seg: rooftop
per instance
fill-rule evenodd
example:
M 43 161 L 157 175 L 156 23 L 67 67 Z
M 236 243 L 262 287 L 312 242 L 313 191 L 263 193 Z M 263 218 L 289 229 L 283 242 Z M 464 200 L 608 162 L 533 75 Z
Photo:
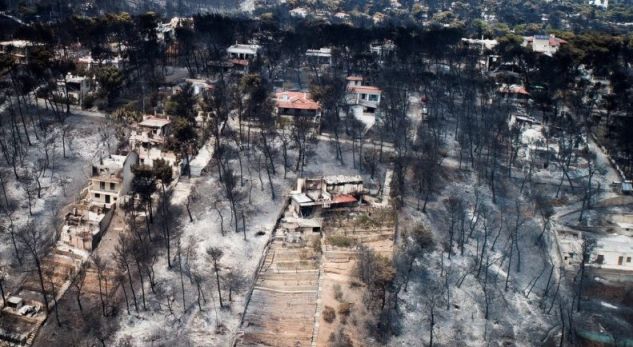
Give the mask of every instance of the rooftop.
M 567 41 L 556 37 L 555 35 L 551 34 L 552 35 L 541 34 L 540 35 L 536 35 L 528 37 L 524 37 L 527 42 L 532 42 L 536 40 L 543 41 L 548 41 L 549 46 L 558 46 L 562 44 L 566 44 L 568 42 Z
M 354 196 L 347 194 L 342 194 L 338 195 L 334 195 L 333 199 L 332 203 L 337 204 L 353 203 L 358 201 Z
M 254 44 L 235 44 L 230 46 L 227 50 L 230 53 L 240 53 L 251 54 L 255 54 L 260 50 L 261 46 Z
M 99 60 L 94 59 L 91 55 L 86 55 L 88 56 L 79 57 L 77 60 L 78 63 L 89 64 L 95 63 L 112 64 L 118 64 L 123 59 L 119 56 L 116 56 L 112 58 L 101 59 Z
M 111 155 L 100 159 L 92 165 L 92 176 L 102 178 L 109 177 L 117 181 L 120 180 L 119 176 L 122 170 L 127 159 L 127 156 L 119 155 Z
M 331 56 L 332 51 L 331 48 L 322 48 L 318 49 L 309 49 L 306 51 L 306 55 L 311 56 Z
M 332 185 L 336 184 L 357 183 L 362 183 L 363 181 L 362 177 L 359 175 L 337 175 L 333 176 L 327 176 L 323 177 L 323 180 L 328 184 Z
M 620 252 L 629 254 L 633 252 L 633 238 L 625 235 L 612 235 L 597 239 L 595 248 L 594 252 L 601 250 L 615 252 Z
M 309 93 L 303 92 L 297 92 L 283 91 L 275 94 L 276 106 L 279 108 L 293 109 L 312 110 L 317 110 L 321 107 L 319 103 L 311 99 Z
M 354 93 L 378 94 L 381 93 L 381 89 L 377 87 L 373 86 L 352 86 L 351 88 L 350 86 L 350 91 Z
M 530 95 L 527 91 L 524 86 L 516 85 L 504 85 L 499 88 L 499 92 L 504 93 L 515 94 L 526 95 Z
M 313 200 L 303 193 L 297 193 L 299 194 L 294 194 L 290 197 L 299 204 L 301 205 L 304 204 L 309 204 L 313 202 Z
M 143 121 L 139 123 L 139 126 L 146 127 L 157 128 L 161 128 L 171 123 L 171 120 L 168 118 L 153 116 L 144 116 L 144 117 Z

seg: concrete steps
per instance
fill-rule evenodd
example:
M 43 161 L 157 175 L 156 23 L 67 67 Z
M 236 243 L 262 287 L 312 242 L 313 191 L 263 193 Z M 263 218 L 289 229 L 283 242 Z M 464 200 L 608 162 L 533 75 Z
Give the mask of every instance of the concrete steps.
M 237 342 L 237 346 L 306 346 L 311 345 L 315 313 L 318 296 L 319 262 L 313 259 L 305 259 L 306 250 L 302 248 L 289 248 L 284 246 L 283 240 L 275 238 L 264 259 L 263 265 L 258 274 L 251 298 L 244 319 L 244 333 Z

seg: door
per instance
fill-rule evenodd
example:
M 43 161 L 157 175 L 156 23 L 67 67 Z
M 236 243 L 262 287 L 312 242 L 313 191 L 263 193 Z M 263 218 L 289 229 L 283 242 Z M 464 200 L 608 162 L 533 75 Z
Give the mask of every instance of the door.
M 107 194 L 105 196 L 105 200 L 106 204 L 109 204 L 111 201 L 111 196 Z
M 618 265 L 622 265 L 623 263 L 623 256 L 619 256 L 618 261 Z

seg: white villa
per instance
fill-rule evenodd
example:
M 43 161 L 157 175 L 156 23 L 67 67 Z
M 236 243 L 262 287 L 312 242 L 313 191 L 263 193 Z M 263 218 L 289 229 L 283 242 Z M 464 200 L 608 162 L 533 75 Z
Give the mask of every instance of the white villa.
M 254 44 L 239 44 L 235 43 L 237 44 L 232 45 L 227 49 L 227 53 L 230 59 L 245 60 L 252 60 L 256 59 L 260 49 L 261 49 L 261 46 Z
M 148 148 L 154 145 L 163 145 L 171 134 L 172 127 L 171 126 L 171 119 L 167 117 L 147 115 L 142 117 L 143 119 L 132 131 L 129 141 L 132 149 L 136 149 L 141 146 Z
M 554 55 L 558 50 L 560 46 L 567 43 L 565 40 L 558 38 L 557 39 L 555 35 L 552 34 L 548 35 L 537 35 L 525 37 L 522 46 L 527 47 L 531 47 L 534 52 L 544 54 L 550 56 Z
M 623 270 L 633 272 L 633 238 L 625 235 L 614 235 L 600 238 L 596 241 L 596 245 L 592 253 L 591 265 L 596 268 L 612 270 Z
M 358 76 L 350 76 L 346 78 L 348 82 L 347 87 L 347 93 L 346 100 L 349 105 L 360 105 L 364 107 L 364 112 L 370 113 L 374 113 L 380 103 L 382 92 L 378 87 L 363 85 L 363 78 Z
M 331 48 L 321 48 L 319 49 L 307 49 L 306 54 L 307 59 L 310 63 L 322 65 L 332 65 L 332 52 Z

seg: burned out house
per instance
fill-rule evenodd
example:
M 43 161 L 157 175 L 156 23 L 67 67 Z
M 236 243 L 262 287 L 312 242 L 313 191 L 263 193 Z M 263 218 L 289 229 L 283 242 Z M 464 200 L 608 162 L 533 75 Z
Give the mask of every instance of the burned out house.
M 162 116 L 146 115 L 143 120 L 134 126 L 129 141 L 130 149 L 138 154 L 138 164 L 153 167 L 156 160 L 163 160 L 172 167 L 174 176 L 178 176 L 180 172 L 179 163 L 179 159 L 176 153 L 166 148 L 166 144 L 169 138 L 172 134 L 172 123 L 170 118 Z
M 330 208 L 350 206 L 356 206 L 360 204 L 364 195 L 363 181 L 361 176 L 326 176 L 318 178 L 299 178 L 297 181 L 297 189 L 292 192 L 290 206 L 292 212 L 300 217 L 306 217 L 314 214 L 318 214 L 320 210 Z
M 227 48 L 228 61 L 231 65 L 233 70 L 238 73 L 247 73 L 250 69 L 250 65 L 256 60 L 261 49 L 261 46 L 256 44 L 239 44 L 237 43 Z
M 132 166 L 137 163 L 138 157 L 135 152 L 131 152 L 127 155 L 110 155 L 104 158 L 100 158 L 99 161 L 92 165 L 92 170 L 89 184 L 87 188 L 87 199 L 93 205 L 101 206 L 108 209 L 116 206 L 120 198 L 126 195 L 130 191 L 133 177 Z
M 67 96 L 70 103 L 75 105 L 84 106 L 85 98 L 94 92 L 94 84 L 92 79 L 84 76 L 76 76 L 69 74 L 64 78 L 57 81 L 58 92 L 62 97 Z
M 328 65 L 328 66 L 332 64 L 332 48 L 323 47 L 318 49 L 310 49 L 306 50 L 306 59 L 309 64 L 318 65 Z
M 107 229 L 110 223 L 113 214 L 113 210 L 109 210 L 96 205 L 80 204 L 71 206 L 70 211 L 64 217 L 64 223 L 61 230 L 60 236 L 60 240 L 64 243 L 72 247 L 90 252 L 96 248 L 103 234 Z

